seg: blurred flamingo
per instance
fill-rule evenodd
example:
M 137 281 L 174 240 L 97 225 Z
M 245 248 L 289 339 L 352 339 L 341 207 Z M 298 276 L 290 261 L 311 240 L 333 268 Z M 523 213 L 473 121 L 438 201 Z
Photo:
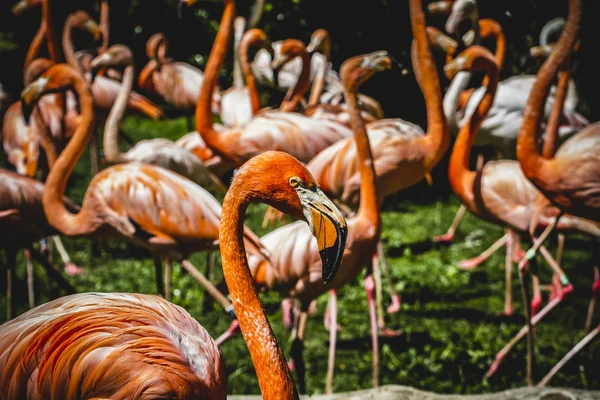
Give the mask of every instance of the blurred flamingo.
M 229 302 L 186 258 L 189 253 L 216 248 L 221 208 L 217 200 L 204 189 L 183 177 L 163 168 L 134 162 L 114 166 L 103 170 L 93 178 L 86 191 L 81 210 L 73 215 L 62 203 L 67 181 L 89 138 L 94 118 L 91 93 L 86 82 L 78 72 L 64 63 L 52 67 L 22 91 L 22 102 L 30 110 L 46 93 L 64 91 L 72 88 L 77 92 L 81 106 L 81 122 L 73 136 L 49 173 L 42 201 L 49 224 L 66 236 L 111 237 L 123 237 L 150 250 L 155 260 L 156 278 L 159 293 L 165 295 L 162 278 L 162 256 L 174 257 L 230 314 L 232 309 Z M 245 241 L 250 250 L 265 254 L 258 238 L 250 231 L 245 229 Z M 167 262 L 166 296 L 170 296 L 170 262 Z M 112 109 L 111 114 L 123 113 L 117 109 Z M 124 100 L 120 99 L 122 108 Z
M 31 397 L 34 393 L 44 397 L 68 397 L 75 393 L 82 397 L 159 397 L 164 399 L 199 398 L 225 399 L 227 395 L 224 360 L 215 343 L 205 330 L 182 308 L 156 296 L 120 293 L 87 293 L 64 297 L 41 306 L 12 321 L 0 326 L 0 396 L 14 398 Z M 336 245 L 343 245 L 345 237 L 340 229 L 334 238 L 324 225 L 314 223 L 324 218 L 333 226 L 344 227 L 345 222 L 333 205 L 319 190 L 309 172 L 293 157 L 281 152 L 267 152 L 247 162 L 237 174 L 225 199 L 219 239 L 223 261 L 223 271 L 256 372 L 263 398 L 297 399 L 298 395 L 284 356 L 274 335 L 252 281 L 242 240 L 243 234 L 241 227 L 246 209 L 250 203 L 265 202 L 308 222 L 320 246 L 323 256 L 322 276 L 325 282 L 334 278 L 340 262 L 340 257 L 330 257 L 342 251 Z M 68 373 L 60 375 L 50 373 L 59 365 L 67 365 Z M 26 365 L 25 370 L 14 365 Z

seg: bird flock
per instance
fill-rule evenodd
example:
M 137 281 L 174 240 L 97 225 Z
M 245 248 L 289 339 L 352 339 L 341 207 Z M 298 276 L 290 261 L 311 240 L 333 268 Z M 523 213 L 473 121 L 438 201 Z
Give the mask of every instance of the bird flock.
M 19 0 L 13 7 L 14 19 L 31 8 L 41 8 L 41 22 L 23 63 L 24 86 L 19 100 L 10 104 L 0 84 L 0 107 L 3 149 L 11 169 L 0 169 L 0 229 L 7 262 L 3 274 L 8 321 L 0 326 L 0 399 L 224 399 L 227 395 L 226 367 L 219 348 L 240 331 L 251 355 L 263 399 L 293 399 L 306 392 L 302 351 L 310 308 L 319 296 L 328 293 L 329 358 L 325 392 L 331 393 L 335 364 L 337 291 L 362 276 L 369 307 L 374 387 L 379 385 L 379 335 L 387 333 L 381 313 L 382 301 L 376 289 L 384 275 L 393 298 L 387 312 L 400 311 L 400 296 L 394 289 L 381 240 L 381 210 L 385 197 L 430 178 L 431 171 L 450 152 L 448 170 L 450 186 L 462 204 L 447 232 L 431 239 L 440 243 L 451 242 L 465 212 L 503 227 L 507 232 L 482 254 L 458 265 L 473 269 L 502 247 L 506 246 L 506 315 L 512 314 L 512 267 L 518 262 L 526 325 L 497 355 L 486 376 L 492 376 L 515 343 L 527 335 L 526 382 L 533 384 L 534 326 L 575 290 L 561 264 L 561 254 L 554 258 L 543 244 L 550 234 L 582 233 L 594 238 L 600 237 L 600 123 L 591 123 L 576 111 L 577 95 L 571 73 L 573 54 L 578 50 L 582 0 L 569 0 L 567 17 L 549 21 L 540 34 L 540 45 L 531 49 L 531 57 L 545 60 L 537 75 L 521 75 L 499 80 L 507 46 L 501 25 L 492 19 L 480 19 L 476 0 L 408 1 L 413 38 L 411 49 L 412 71 L 425 100 L 427 128 L 399 118 L 385 118 L 379 101 L 360 92 L 361 85 L 383 70 L 407 73 L 385 50 L 349 57 L 336 72 L 331 65 L 331 40 L 325 28 L 314 31 L 308 45 L 295 38 L 272 42 L 252 16 L 249 23 L 236 13 L 236 0 L 223 0 L 222 17 L 204 71 L 168 57 L 168 38 L 162 33 L 153 34 L 146 43 L 147 63 L 135 79 L 133 52 L 124 44 L 110 44 L 109 0 L 99 0 L 99 23 L 87 12 L 74 10 L 65 21 L 60 37 L 51 12 L 51 0 Z M 147 249 L 154 259 L 157 296 L 131 293 L 80 293 L 62 276 L 86 273 L 71 261 L 59 237 L 120 238 Z M 231 317 L 231 327 L 215 340 L 185 309 L 172 303 L 172 263 L 180 264 Z M 130 111 L 156 120 L 165 117 L 162 108 L 147 95 L 196 118 L 190 132 L 174 142 L 165 138 L 142 140 L 123 152 L 119 142 L 119 124 Z M 257 292 L 272 291 L 280 293 L 285 326 L 293 332 L 290 356 L 286 361 Z M 66 197 L 68 179 L 88 146 L 93 176 L 80 206 Z M 246 210 L 251 203 L 267 203 L 264 225 L 288 215 L 297 220 L 260 237 L 243 224 Z M 32 260 L 41 264 L 66 295 L 36 307 Z M 220 251 L 227 294 L 189 261 L 191 253 Z M 600 288 L 600 275 L 594 266 L 593 294 L 586 323 L 589 333 L 537 385 L 546 385 L 561 367 L 600 332 L 600 325 L 592 330 L 593 307 Z M 17 251 L 25 251 L 29 312 L 15 316 L 14 283 Z M 551 299 L 543 305 L 537 263 L 538 253 L 554 274 Z M 231 43 L 234 52 L 233 85 L 224 91 L 217 84 Z M 280 106 L 262 107 L 259 89 L 265 87 L 286 92 Z M 471 152 L 483 145 L 493 145 L 497 158 L 471 165 Z M 91 50 L 75 50 L 73 36 L 88 35 L 98 46 Z M 63 272 L 51 264 L 48 252 L 50 237 L 62 257 Z M 425 23 L 428 15 L 447 15 L 446 33 Z M 103 128 L 102 153 L 96 148 L 95 127 Z M 495 43 L 494 53 L 479 44 L 490 37 Z M 444 94 L 441 81 L 442 72 L 452 81 Z M 180 0 L 179 13 L 198 1 Z M 444 66 L 435 64 L 436 51 L 446 56 Z M 229 186 L 224 176 L 234 170 Z M 222 204 L 214 194 L 225 195 Z

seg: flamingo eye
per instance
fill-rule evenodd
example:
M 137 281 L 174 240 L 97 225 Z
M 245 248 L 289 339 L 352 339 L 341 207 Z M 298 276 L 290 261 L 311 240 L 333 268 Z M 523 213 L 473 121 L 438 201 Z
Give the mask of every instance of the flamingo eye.
M 294 177 L 289 178 L 289 184 L 294 188 L 296 188 L 300 186 L 301 185 L 301 181 L 298 177 L 292 176 Z

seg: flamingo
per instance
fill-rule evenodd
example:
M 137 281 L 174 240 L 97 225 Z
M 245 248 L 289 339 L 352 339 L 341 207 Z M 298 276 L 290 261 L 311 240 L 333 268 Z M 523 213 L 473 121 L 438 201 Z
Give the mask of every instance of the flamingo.
M 523 112 L 526 98 L 523 94 L 531 90 L 535 77 L 531 75 L 517 75 L 500 82 L 491 110 L 481 126 L 475 146 L 490 144 L 497 148 L 505 158 L 515 158 L 516 140 L 519 128 L 523 121 Z M 456 86 L 449 88 L 444 101 L 444 108 L 452 132 L 456 133 L 468 120 L 475 110 L 485 91 L 483 86 L 476 89 L 463 90 L 470 78 L 470 74 L 464 72 L 459 74 Z M 496 36 L 496 60 L 501 69 L 504 56 L 504 37 L 500 25 L 493 20 L 483 19 L 478 22 L 477 6 L 474 0 L 459 0 L 454 3 L 445 28 L 450 32 L 456 32 L 461 19 L 469 19 L 475 28 L 475 36 L 484 38 L 489 35 Z M 562 140 L 588 124 L 587 119 L 575 111 L 577 96 L 574 81 L 568 80 L 568 89 L 560 119 L 558 134 Z M 465 212 L 465 208 L 461 206 L 446 233 L 433 238 L 437 242 L 451 242 Z M 540 44 L 546 45 L 551 34 L 562 28 L 561 24 L 553 20 L 546 24 L 540 34 Z M 546 104 L 544 120 L 549 119 L 554 102 L 558 100 L 558 91 L 554 87 L 552 96 Z M 468 265 L 476 265 L 491 255 L 497 246 L 493 246 L 475 259 L 464 261 Z M 462 117 L 459 122 L 455 102 L 466 103 Z M 454 92 L 461 89 L 460 96 Z
M 560 67 L 568 57 L 575 43 L 581 17 L 581 0 L 569 0 L 569 11 L 567 21 L 553 52 L 540 69 L 527 101 L 524 113 L 524 122 L 520 129 L 517 144 L 517 158 L 526 177 L 547 197 L 550 202 L 561 210 L 554 223 L 548 226 L 528 251 L 526 259 L 533 258 L 541 244 L 557 224 L 563 213 L 568 213 L 600 222 L 600 174 L 599 170 L 600 148 L 600 122 L 590 124 L 568 139 L 560 146 L 553 158 L 544 158 L 537 147 L 541 111 L 548 94 L 550 84 Z M 528 355 L 532 352 L 532 343 L 528 342 Z M 528 373 L 531 369 L 532 360 L 528 358 Z M 526 268 L 523 260 L 519 265 L 520 268 Z M 533 226 L 536 218 L 532 218 Z M 531 327 L 531 320 L 527 323 Z
M 164 33 L 156 33 L 148 39 L 146 50 L 149 61 L 139 74 L 138 81 L 138 86 L 144 88 L 147 92 L 159 95 L 169 104 L 179 109 L 187 111 L 194 109 L 204 78 L 203 72 L 190 64 L 182 62 L 176 62 L 165 57 L 168 50 L 168 42 Z M 220 105 L 221 97 L 220 90 L 217 89 L 212 102 L 212 113 L 220 115 Z
M 252 118 L 248 123 L 241 127 L 218 132 L 214 128 L 213 122 L 210 116 L 210 101 L 215 89 L 220 67 L 224 59 L 235 12 L 235 2 L 231 0 L 223 0 L 225 7 L 217 36 L 214 42 L 205 72 L 205 82 L 200 91 L 196 112 L 196 129 L 208 147 L 223 159 L 231 167 L 239 166 L 246 160 L 262 152 L 269 150 L 284 150 L 293 155 L 301 161 L 306 162 L 320 151 L 335 142 L 351 134 L 350 130 L 344 126 L 326 121 L 318 121 L 300 114 L 273 110 L 260 113 Z M 196 0 L 188 0 L 188 5 Z
M 76 70 L 66 64 L 56 64 L 23 90 L 21 100 L 28 111 L 47 93 L 64 91 L 72 88 L 77 92 L 81 106 L 81 121 L 75 133 L 51 169 L 47 179 L 42 200 L 48 223 L 66 236 L 102 238 L 107 237 L 124 237 L 135 244 L 148 248 L 154 257 L 158 291 L 165 296 L 170 297 L 170 261 L 167 261 L 166 290 L 162 281 L 162 256 L 179 260 L 181 266 L 193 276 L 231 315 L 232 309 L 230 302 L 185 258 L 191 253 L 215 248 L 218 240 L 219 220 L 221 209 L 219 202 L 204 189 L 183 177 L 163 168 L 135 162 L 126 163 L 106 168 L 94 176 L 86 191 L 81 209 L 76 215 L 66 209 L 62 203 L 67 181 L 89 138 L 94 120 L 92 95 L 85 80 Z M 257 237 L 250 231 L 245 229 L 245 239 L 250 251 L 265 253 Z M 123 113 L 122 109 L 113 108 L 111 114 Z M 120 107 L 125 105 L 121 98 Z
M 154 295 L 118 293 L 87 293 L 63 297 L 38 307 L 0 327 L 0 397 L 5 398 L 151 398 L 172 399 L 197 398 L 225 399 L 227 395 L 225 362 L 216 344 L 203 327 L 182 308 Z M 254 365 L 263 399 L 298 399 L 298 395 L 284 356 L 270 325 L 251 278 L 244 247 L 242 226 L 245 212 L 250 203 L 263 202 L 308 222 L 321 249 L 323 282 L 335 279 L 345 238 L 343 229 L 325 230 L 330 227 L 345 227 L 345 221 L 333 204 L 325 197 L 303 165 L 291 156 L 280 152 L 266 152 L 248 161 L 237 173 L 225 198 L 219 236 L 224 275 L 240 325 Z M 65 374 L 53 374 L 60 367 Z
M 27 268 L 28 300 L 30 309 L 35 306 L 35 297 L 33 287 L 33 275 L 31 259 L 32 255 L 38 260 L 45 269 L 48 275 L 58 282 L 61 287 L 68 293 L 75 293 L 73 287 L 49 264 L 47 260 L 33 249 L 31 244 L 45 237 L 56 235 L 57 231 L 49 225 L 42 207 L 42 195 L 44 191 L 44 184 L 30 177 L 18 174 L 4 169 L 0 169 L 0 228 L 3 238 L 0 248 L 5 249 L 7 261 L 7 269 L 4 275 L 6 286 L 7 312 L 7 320 L 15 317 L 15 305 L 12 300 L 13 290 L 12 280 L 16 257 L 16 252 L 21 248 L 25 248 Z M 77 208 L 68 199 L 63 198 L 64 206 L 73 211 Z
M 104 68 L 125 66 L 120 92 L 115 103 L 115 112 L 106 122 L 104 138 L 104 150 L 106 160 L 111 163 L 123 163 L 136 161 L 146 164 L 156 165 L 173 171 L 197 184 L 206 188 L 220 189 L 225 193 L 225 188 L 217 177 L 212 174 L 199 158 L 191 152 L 167 139 L 156 139 L 140 141 L 126 153 L 121 152 L 118 141 L 118 124 L 122 117 L 125 110 L 123 105 L 130 96 L 134 78 L 133 55 L 130 49 L 123 45 L 113 45 L 105 52 L 94 59 L 91 64 L 92 70 L 96 70 Z
M 323 280 L 317 273 L 320 261 L 316 245 L 309 231 L 299 222 L 292 223 L 277 229 L 263 237 L 261 241 L 267 248 L 271 257 L 271 266 L 253 257 L 249 257 L 249 265 L 257 285 L 272 290 L 279 291 L 282 297 L 297 299 L 300 303 L 300 314 L 293 332 L 291 363 L 298 370 L 300 393 L 305 391 L 303 371 L 302 352 L 308 307 L 311 302 L 328 290 L 334 291 L 355 279 L 369 262 L 375 251 L 380 235 L 380 219 L 376 185 L 369 140 L 362 121 L 356 98 L 356 92 L 361 84 L 370 78 L 374 73 L 391 67 L 391 60 L 386 52 L 380 51 L 348 59 L 341 67 L 341 73 L 344 85 L 347 89 L 347 102 L 351 111 L 354 136 L 358 147 L 361 182 L 361 201 L 357 215 L 348 220 L 348 238 L 341 258 L 340 271 L 329 287 L 322 285 Z M 369 269 L 364 283 L 369 303 L 373 352 L 373 385 L 378 387 L 378 347 L 377 328 L 375 320 L 374 289 L 373 278 Z M 331 329 L 330 353 L 327 390 L 330 391 L 333 372 L 335 341 L 335 328 Z M 235 332 L 231 327 L 222 341 L 226 340 Z M 333 327 L 337 324 L 334 318 L 331 323 Z

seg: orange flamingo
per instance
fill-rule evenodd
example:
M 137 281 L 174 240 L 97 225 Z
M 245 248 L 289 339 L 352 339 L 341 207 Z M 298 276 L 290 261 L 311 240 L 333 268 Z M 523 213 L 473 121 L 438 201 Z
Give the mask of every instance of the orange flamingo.
M 42 196 L 44 189 L 43 183 L 31 178 L 0 168 L 0 228 L 3 238 L 0 248 L 6 249 L 7 267 L 4 275 L 6 284 L 7 320 L 15 317 L 15 305 L 12 299 L 14 270 L 16 259 L 16 252 L 21 248 L 25 248 L 27 270 L 28 300 L 30 309 L 35 306 L 35 299 L 33 287 L 33 275 L 31 259 L 32 255 L 38 260 L 45 269 L 48 275 L 58 282 L 61 287 L 68 293 L 75 293 L 73 287 L 49 264 L 48 260 L 34 250 L 32 244 L 42 238 L 57 234 L 56 230 L 50 226 L 44 214 L 42 203 Z M 73 211 L 77 208 L 65 197 L 63 205 Z
M 182 308 L 156 296 L 119 293 L 88 293 L 64 297 L 41 306 L 0 327 L 0 398 L 69 398 L 75 396 L 86 398 L 153 398 L 173 399 L 194 398 L 223 399 L 227 397 L 225 363 L 215 343 L 202 326 Z M 323 260 L 322 275 L 325 282 L 335 278 L 340 261 L 339 255 L 345 241 L 342 230 L 328 228 L 345 226 L 345 222 L 333 204 L 321 193 L 306 168 L 292 157 L 281 152 L 267 152 L 247 162 L 238 172 L 225 198 L 219 239 L 223 263 L 223 272 L 256 372 L 263 399 L 299 399 L 291 374 L 253 284 L 242 239 L 243 216 L 250 203 L 263 202 L 307 221 L 319 243 Z M 52 374 L 62 364 L 65 374 Z
M 114 110 L 119 110 L 107 118 L 104 137 L 104 151 L 106 160 L 111 163 L 123 163 L 136 161 L 146 164 L 156 165 L 173 171 L 206 188 L 220 189 L 225 193 L 225 189 L 219 178 L 212 174 L 199 158 L 191 152 L 167 139 L 156 139 L 140 141 L 126 153 L 121 152 L 118 141 L 118 123 L 122 118 L 125 111 L 124 105 L 130 95 L 134 78 L 133 55 L 130 49 L 123 45 L 113 45 L 105 52 L 94 59 L 91 64 L 92 71 L 112 67 L 125 67 L 120 92 L 115 102 Z
M 551 82 L 560 67 L 567 59 L 575 43 L 581 17 L 581 0 L 569 0 L 569 11 L 567 21 L 555 49 L 541 68 L 528 98 L 524 114 L 524 121 L 517 140 L 517 157 L 525 175 L 551 202 L 561 210 L 554 223 L 548 226 L 528 251 L 526 259 L 519 264 L 520 269 L 525 267 L 525 261 L 534 257 L 540 245 L 555 227 L 564 212 L 600 222 L 600 174 L 599 170 L 600 144 L 600 123 L 596 122 L 583 129 L 563 143 L 552 158 L 544 158 L 537 147 L 537 142 L 540 123 L 540 114 L 548 93 Z M 532 361 L 529 357 L 528 372 L 532 369 Z M 528 343 L 528 353 L 532 352 L 532 344 Z M 531 331 L 531 321 L 528 321 L 529 329 L 528 336 Z M 536 218 L 532 218 L 532 226 L 535 226 Z
M 297 113 L 278 111 L 270 111 L 258 114 L 242 127 L 219 132 L 215 131 L 210 112 L 210 101 L 215 89 L 220 67 L 225 57 L 235 13 L 235 2 L 231 0 L 224 0 L 225 7 L 218 33 L 213 45 L 205 71 L 205 81 L 200 91 L 196 112 L 196 128 L 207 146 L 232 167 L 239 166 L 246 160 L 262 152 L 269 150 L 285 150 L 303 162 L 306 162 L 321 150 L 344 137 L 350 136 L 350 130 L 343 126 L 325 121 L 317 121 Z M 189 0 L 185 3 L 192 4 L 197 0 Z
M 150 250 L 155 259 L 156 279 L 159 293 L 170 296 L 170 262 L 167 261 L 166 290 L 162 280 L 162 256 L 176 259 L 229 313 L 232 309 L 230 303 L 185 257 L 191 253 L 215 248 L 217 244 L 221 207 L 217 200 L 205 190 L 186 179 L 168 170 L 159 167 L 133 162 L 110 167 L 97 174 L 87 188 L 81 210 L 75 214 L 66 209 L 62 203 L 67 181 L 89 138 L 94 118 L 91 93 L 85 80 L 72 68 L 63 63 L 52 67 L 22 91 L 22 101 L 29 110 L 47 93 L 64 91 L 71 88 L 77 92 L 81 106 L 81 124 L 49 172 L 42 201 L 50 225 L 66 236 L 111 237 L 123 237 Z M 245 240 L 251 251 L 264 252 L 258 238 L 246 228 Z M 113 109 L 111 113 L 122 113 L 122 110 Z
M 331 289 L 335 300 L 335 290 L 354 280 L 370 261 L 380 236 L 380 220 L 372 157 L 368 139 L 356 100 L 356 92 L 361 84 L 377 72 L 391 67 L 391 61 L 386 52 L 377 52 L 355 57 L 346 61 L 341 68 L 343 81 L 348 93 L 346 101 L 350 107 L 354 133 L 359 155 L 359 172 L 361 176 L 361 198 L 359 210 L 355 216 L 348 220 L 348 240 L 342 256 L 340 272 L 332 282 Z M 297 369 L 300 391 L 304 391 L 304 368 L 302 360 L 302 350 L 309 304 L 328 289 L 318 274 L 319 259 L 314 241 L 308 230 L 297 222 L 282 227 L 264 236 L 261 240 L 269 250 L 271 266 L 252 257 L 248 260 L 257 285 L 279 291 L 282 297 L 297 299 L 300 303 L 300 314 L 293 332 L 292 356 L 292 364 Z M 374 289 L 373 279 L 369 270 L 364 282 L 369 304 L 373 351 L 373 385 L 378 386 L 378 343 L 374 299 L 373 293 Z M 335 341 L 335 312 L 331 324 L 330 354 L 327 391 L 330 391 L 333 374 Z

